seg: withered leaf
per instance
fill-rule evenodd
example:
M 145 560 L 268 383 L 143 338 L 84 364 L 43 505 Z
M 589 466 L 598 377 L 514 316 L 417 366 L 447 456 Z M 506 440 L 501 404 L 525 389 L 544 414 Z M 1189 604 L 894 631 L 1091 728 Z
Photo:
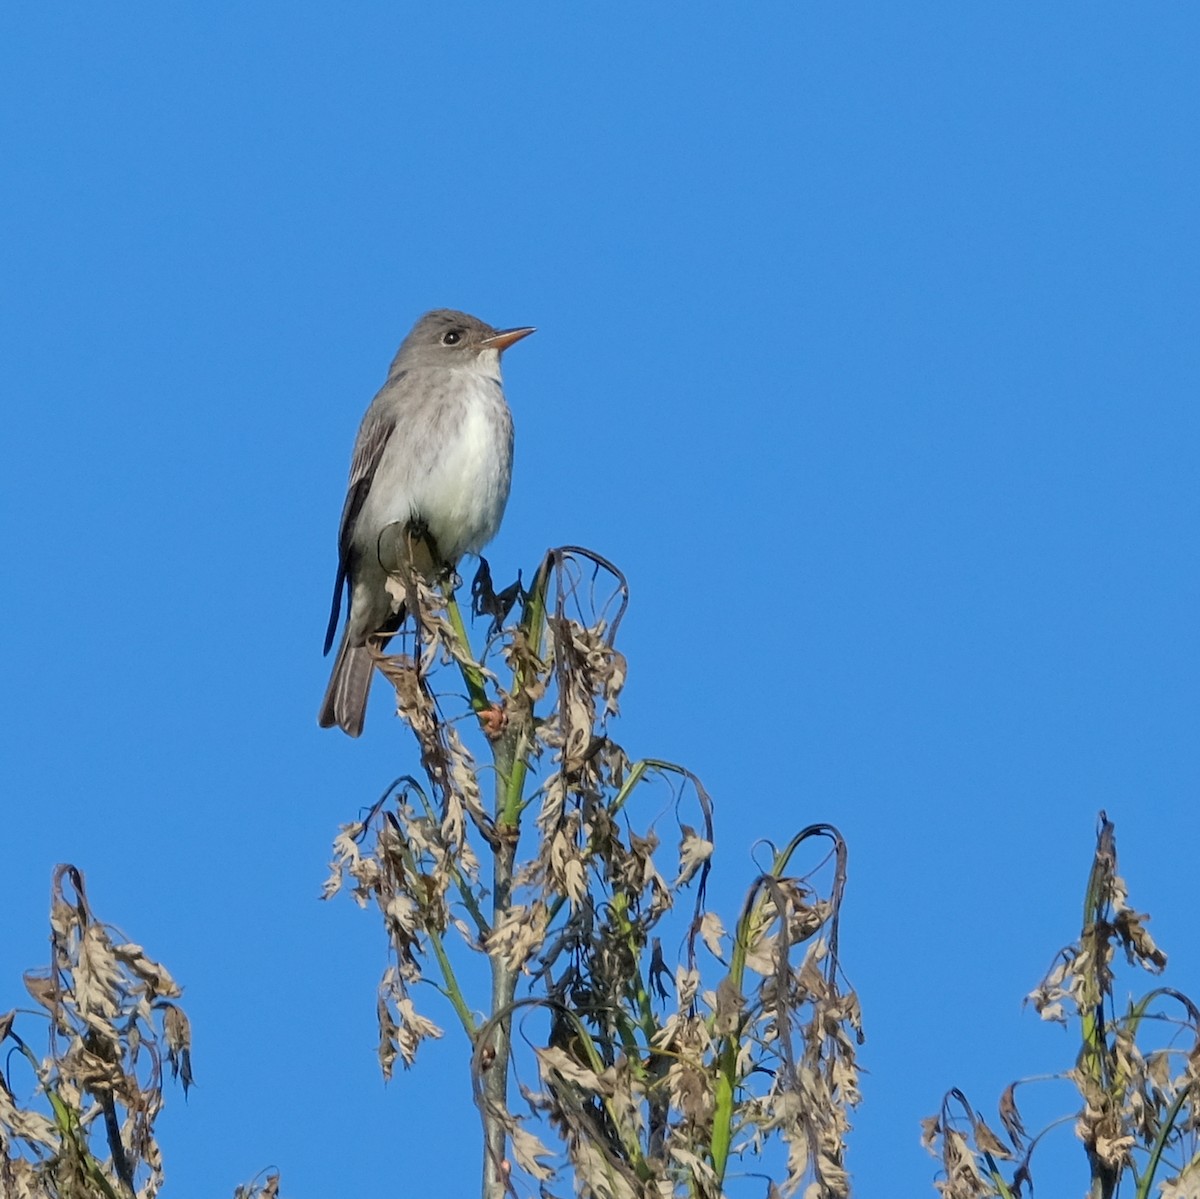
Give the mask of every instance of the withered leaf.
M 921 1131 L 920 1144 L 936 1157 L 938 1153 L 936 1147 L 937 1141 L 941 1134 L 941 1120 L 939 1116 L 929 1116 L 921 1119 L 920 1123 Z
M 553 1178 L 555 1172 L 547 1160 L 552 1157 L 551 1152 L 541 1140 L 527 1129 L 514 1121 L 508 1129 L 513 1153 L 519 1166 L 534 1178 L 540 1181 L 545 1181 Z
M 976 1145 L 982 1151 L 1002 1160 L 1012 1160 L 1014 1155 L 989 1126 L 977 1115 L 972 1122 L 972 1130 Z
M 714 1006 L 714 1030 L 718 1035 L 727 1036 L 735 1034 L 740 1028 L 745 999 L 730 976 L 727 975 L 721 979 L 716 992 Z
M 56 1006 L 58 995 L 58 988 L 53 980 L 41 973 L 31 971 L 25 973 L 23 977 L 24 984 L 31 997 L 41 1006 L 53 1012 Z
M 700 935 L 705 945 L 716 959 L 723 961 L 721 939 L 726 936 L 724 925 L 719 916 L 712 912 L 706 911 L 701 918 L 700 927 Z
M 999 1104 L 999 1112 L 1000 1118 L 1014 1146 L 1019 1150 L 1023 1145 L 1027 1136 L 1015 1099 L 1015 1089 L 1017 1082 L 1009 1085 L 1002 1094 Z
M 712 855 L 714 848 L 713 843 L 703 838 L 690 826 L 684 824 L 680 826 L 683 834 L 679 850 L 680 865 L 678 877 L 675 884 L 677 887 L 685 884 L 694 876 L 696 872 Z
M 543 1077 L 546 1070 L 551 1070 L 566 1080 L 594 1091 L 599 1090 L 600 1085 L 598 1075 L 556 1045 L 534 1050 L 543 1066 Z
M 174 1004 L 164 1003 L 164 1034 L 168 1050 L 168 1059 L 174 1077 L 180 1077 L 186 1094 L 194 1081 L 192 1073 L 190 1053 L 191 1045 L 191 1033 L 189 1020 L 181 1008 Z

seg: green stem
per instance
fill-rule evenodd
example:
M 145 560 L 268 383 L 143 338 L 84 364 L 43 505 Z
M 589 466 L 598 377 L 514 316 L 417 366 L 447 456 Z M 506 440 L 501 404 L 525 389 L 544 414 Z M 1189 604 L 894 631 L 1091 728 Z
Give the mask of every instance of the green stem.
M 1165 1115 L 1153 1144 L 1147 1165 L 1139 1182 L 1135 1194 L 1135 1199 L 1148 1199 L 1157 1169 L 1165 1149 L 1167 1140 L 1174 1127 L 1179 1114 L 1190 1093 L 1191 1086 L 1189 1082 L 1182 1087 Z
M 473 1041 L 477 1028 L 472 1011 L 467 1004 L 440 935 L 432 929 L 427 929 L 431 945 L 442 973 L 444 984 L 443 992 L 447 997 L 459 1018 L 469 1038 Z
M 504 791 L 503 800 L 498 813 L 498 825 L 502 828 L 518 828 L 524 804 L 524 791 L 528 775 L 527 753 L 528 749 L 528 738 L 523 728 L 518 728 L 513 739 L 514 743 L 503 764 L 497 758 L 497 769 L 503 769 L 507 774 L 501 776 Z
M 513 804 L 514 780 L 517 776 L 523 783 L 524 773 L 516 770 L 517 741 L 522 736 L 518 726 L 524 722 L 510 720 L 509 726 L 493 746 L 496 781 L 495 805 L 497 838 L 494 844 L 492 927 L 498 927 L 510 911 L 512 900 L 512 887 L 519 832 L 519 789 Z M 491 1037 L 492 1061 L 483 1078 L 485 1145 L 483 1199 L 505 1199 L 509 1183 L 505 1168 L 507 1139 L 504 1123 L 492 1113 L 506 1113 L 509 1062 L 511 1054 L 511 1014 L 495 1021 Z M 489 955 L 491 970 L 491 1016 L 511 1012 L 518 976 L 501 954 Z
M 737 1059 L 740 1037 L 736 1035 L 723 1037 L 717 1059 L 717 1074 L 714 1093 L 714 1110 L 710 1150 L 713 1167 L 719 1183 L 723 1182 L 732 1140 L 732 1128 L 737 1080 Z M 768 879 L 780 877 L 798 846 L 822 826 L 810 826 L 795 835 L 789 843 L 776 853 L 770 873 L 755 884 L 744 906 L 735 931 L 729 974 L 738 994 L 742 994 L 747 956 L 769 894 L 764 882 Z
M 989 1153 L 984 1155 L 989 1169 L 990 1179 L 1000 1199 L 1014 1199 L 1012 1192 L 1004 1180 L 995 1161 Z
M 718 1069 L 714 1094 L 713 1128 L 710 1148 L 713 1167 L 719 1184 L 723 1184 L 732 1138 L 732 1124 L 734 1101 L 736 1066 L 736 1044 L 732 1038 L 725 1038 L 718 1056 Z
M 491 1038 L 491 1061 L 483 1078 L 485 1145 L 483 1199 L 505 1199 L 507 1188 L 506 1156 L 507 1138 L 504 1123 L 494 1113 L 507 1112 L 507 1092 L 509 1061 L 511 1053 L 511 1017 L 507 1015 L 495 1022 Z M 510 908 L 516 840 L 502 833 L 494 854 L 493 892 L 493 927 L 497 926 Z M 493 1016 L 511 1009 L 516 987 L 516 973 L 500 954 L 488 955 L 491 967 L 491 1012 Z
M 41 1080 L 40 1064 L 36 1056 L 26 1043 L 11 1028 L 8 1035 L 32 1066 L 50 1105 L 60 1137 L 60 1153 L 63 1152 L 61 1142 L 69 1141 L 79 1155 L 90 1179 L 104 1199 L 121 1199 L 103 1173 L 101 1166 L 91 1151 L 77 1110 L 64 1102 L 53 1085 Z M 123 1195 L 130 1193 L 122 1185 Z
M 532 669 L 523 655 L 517 654 L 508 698 L 507 727 L 492 743 L 495 778 L 492 908 L 492 928 L 498 927 L 510 911 L 521 814 L 534 726 L 533 701 L 528 692 L 527 670 Z M 506 1167 L 507 1133 L 503 1122 L 495 1113 L 507 1113 L 508 1072 L 511 1053 L 511 1019 L 517 982 L 516 972 L 498 955 L 489 955 L 491 974 L 490 1018 L 482 1034 L 490 1040 L 490 1063 L 482 1076 L 482 1110 L 485 1146 L 483 1178 L 483 1199 L 506 1199 L 509 1183 Z M 548 563 L 543 561 L 523 611 L 520 627 L 528 653 L 540 662 L 546 618 L 545 593 L 550 575 Z M 482 676 L 462 667 L 475 712 L 491 707 L 482 688 Z M 447 612 L 457 635 L 466 639 L 461 617 L 452 597 Z
M 493 706 L 486 693 L 485 678 L 481 670 L 474 661 L 464 661 L 460 660 L 458 664 L 467 687 L 472 710 L 478 713 L 489 709 Z M 451 591 L 445 595 L 446 610 L 449 621 L 464 653 L 467 658 L 472 658 L 470 641 L 458 603 L 455 592 Z
M 534 725 L 533 702 L 528 692 L 530 655 L 534 663 L 541 663 L 546 620 L 545 592 L 550 578 L 549 562 L 543 561 L 526 598 L 519 629 L 527 654 L 515 654 L 512 685 L 509 695 L 508 727 L 505 734 L 496 745 L 495 762 L 501 788 L 496 811 L 498 831 L 519 826 L 529 769 L 528 759 L 532 743 Z M 535 664 L 532 669 L 536 680 L 537 668 Z

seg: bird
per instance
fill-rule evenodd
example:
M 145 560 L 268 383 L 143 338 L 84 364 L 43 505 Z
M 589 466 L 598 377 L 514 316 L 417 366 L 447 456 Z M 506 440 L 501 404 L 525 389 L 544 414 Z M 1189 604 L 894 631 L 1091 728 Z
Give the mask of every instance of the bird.
M 384 546 L 396 529 L 425 542 L 439 567 L 451 570 L 464 554 L 478 554 L 499 529 L 510 490 L 513 449 L 513 421 L 502 387 L 500 359 L 504 350 L 535 331 L 533 327 L 497 329 L 461 311 L 437 308 L 419 318 L 397 351 L 385 382 L 365 412 L 354 446 L 338 539 L 338 566 L 324 651 L 327 656 L 337 633 L 344 590 L 348 597 L 347 617 L 318 719 L 321 728 L 337 726 L 352 738 L 361 735 L 374 665 L 370 640 L 395 634 L 404 618 L 403 605 L 399 611 L 385 585 L 397 559 Z

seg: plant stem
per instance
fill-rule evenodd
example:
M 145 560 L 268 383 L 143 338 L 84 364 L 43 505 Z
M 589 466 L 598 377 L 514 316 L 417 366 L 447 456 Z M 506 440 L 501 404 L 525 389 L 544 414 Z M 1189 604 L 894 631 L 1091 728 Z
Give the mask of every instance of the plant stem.
M 494 744 L 493 752 L 496 780 L 495 803 L 496 839 L 493 851 L 492 927 L 496 928 L 509 911 L 519 828 L 513 815 L 514 799 L 512 792 L 518 759 L 518 741 L 522 735 L 522 721 L 513 721 Z M 506 1165 L 507 1135 L 498 1113 L 507 1112 L 507 1088 L 511 1041 L 511 1016 L 506 1016 L 493 1025 L 490 1063 L 481 1081 L 484 1100 L 483 1121 L 485 1132 L 483 1187 L 483 1199 L 505 1199 L 508 1187 Z M 509 1010 L 514 999 L 517 979 L 516 973 L 500 954 L 489 955 L 491 971 L 491 1016 Z M 524 770 L 519 773 L 515 810 L 519 810 L 520 788 L 524 778 Z
M 477 1030 L 473 1014 L 466 1002 L 441 938 L 435 930 L 430 929 L 426 931 L 443 976 L 444 984 L 443 992 L 447 997 L 459 1018 L 469 1038 L 473 1039 Z
M 522 695 L 520 707 L 508 727 L 493 744 L 496 785 L 494 810 L 496 838 L 493 843 L 492 928 L 497 927 L 509 912 L 522 797 L 527 770 L 525 752 L 529 701 Z M 511 1017 L 488 1021 L 491 1054 L 486 1055 L 481 1084 L 484 1134 L 483 1199 L 505 1199 L 508 1190 L 507 1135 L 502 1113 L 507 1113 L 507 1088 L 511 1041 Z M 469 638 L 454 592 L 445 595 L 447 617 L 467 661 L 458 661 L 473 712 L 482 713 L 494 706 L 487 696 L 485 677 L 472 658 Z M 509 1010 L 515 995 L 517 974 L 501 955 L 489 955 L 491 974 L 490 1016 Z M 441 946 L 435 940 L 434 948 L 451 989 L 450 999 L 473 1040 L 477 1032 L 472 1016 L 467 1010 Z M 478 926 L 483 930 L 482 914 L 474 910 Z
M 1191 1087 L 1190 1083 L 1181 1087 L 1172 1104 L 1162 1120 L 1158 1133 L 1153 1144 L 1149 1160 L 1136 1189 L 1135 1199 L 1149 1199 L 1150 1190 L 1169 1136 L 1175 1129 L 1179 1114 L 1190 1095 Z
M 485 680 L 483 674 L 476 666 L 460 662 L 459 666 L 467 686 L 472 710 L 477 713 L 489 709 L 491 705 L 486 693 Z M 445 600 L 447 616 L 462 649 L 470 652 L 470 643 L 455 592 L 447 590 Z

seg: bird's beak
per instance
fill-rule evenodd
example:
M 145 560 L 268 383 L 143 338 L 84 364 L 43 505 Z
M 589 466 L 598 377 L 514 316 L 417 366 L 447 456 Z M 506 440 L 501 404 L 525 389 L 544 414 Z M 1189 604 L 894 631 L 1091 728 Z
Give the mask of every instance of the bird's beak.
M 483 340 L 482 345 L 502 351 L 520 340 L 536 331 L 534 327 L 522 327 L 498 331 L 490 337 Z

